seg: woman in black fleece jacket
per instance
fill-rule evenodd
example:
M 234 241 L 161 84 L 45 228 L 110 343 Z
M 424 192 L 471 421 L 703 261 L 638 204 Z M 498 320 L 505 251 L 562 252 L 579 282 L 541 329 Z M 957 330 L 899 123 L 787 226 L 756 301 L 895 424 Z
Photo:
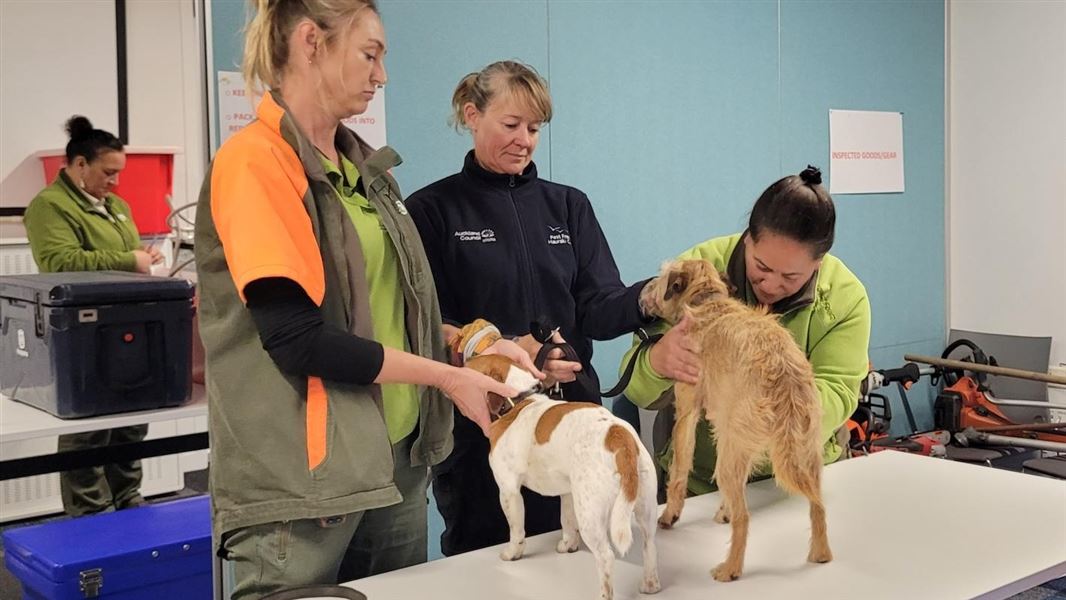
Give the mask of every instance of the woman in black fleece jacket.
M 598 402 L 599 382 L 591 365 L 592 339 L 605 340 L 629 333 L 646 323 L 637 301 L 645 281 L 626 287 L 587 196 L 577 189 L 538 178 L 532 159 L 541 126 L 550 120 L 552 109 L 546 83 L 530 66 L 503 60 L 462 78 L 452 98 L 454 124 L 470 130 L 474 143 L 460 172 L 432 184 L 413 194 L 406 204 L 421 235 L 431 265 L 445 322 L 457 324 L 485 317 L 535 357 L 545 340 L 570 343 L 581 361 L 566 361 L 558 348 L 550 353 L 542 370 L 557 383 L 562 399 Z M 456 417 L 454 454 L 433 471 L 433 491 L 446 525 L 441 548 L 447 556 L 506 542 L 509 529 L 499 504 L 498 490 L 487 462 L 488 442 L 470 421 Z M 527 535 L 534 535 L 560 528 L 559 501 L 524 490 Z

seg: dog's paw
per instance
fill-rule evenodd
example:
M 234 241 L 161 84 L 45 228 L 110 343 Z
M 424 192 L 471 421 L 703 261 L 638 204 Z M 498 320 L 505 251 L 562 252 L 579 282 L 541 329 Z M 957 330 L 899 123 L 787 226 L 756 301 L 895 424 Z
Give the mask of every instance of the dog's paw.
M 555 550 L 559 553 L 571 553 L 576 552 L 579 548 L 580 540 L 579 538 L 569 539 L 564 536 L 558 543 Z
M 724 506 L 720 506 L 715 515 L 713 519 L 716 522 L 722 524 L 728 524 L 730 521 L 730 517 L 728 512 Z
M 516 544 L 514 543 L 508 543 L 500 554 L 500 558 L 505 561 L 514 561 L 522 558 L 524 551 L 524 542 Z
M 639 588 L 640 593 L 645 594 L 654 594 L 660 591 L 661 587 L 658 576 L 643 579 Z
M 680 515 L 666 509 L 658 519 L 658 526 L 663 529 L 671 529 L 678 520 Z
M 723 562 L 716 567 L 711 571 L 712 576 L 716 581 L 723 582 L 730 582 L 738 579 L 741 573 L 741 569 L 740 567 Z

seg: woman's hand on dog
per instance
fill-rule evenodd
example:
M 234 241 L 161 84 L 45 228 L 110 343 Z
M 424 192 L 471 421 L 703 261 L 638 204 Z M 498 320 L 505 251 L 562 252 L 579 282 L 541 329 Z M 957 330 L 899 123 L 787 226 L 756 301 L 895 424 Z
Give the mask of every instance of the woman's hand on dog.
M 547 355 L 543 369 L 545 376 L 544 383 L 549 386 L 559 383 L 568 383 L 575 380 L 578 372 L 582 370 L 582 364 L 578 362 L 563 360 L 564 354 L 561 349 L 556 348 Z M 517 338 L 517 343 L 526 353 L 531 362 L 539 353 L 543 345 L 530 334 Z M 551 341 L 556 344 L 567 343 L 559 332 L 555 331 L 552 336 Z
M 506 398 L 511 398 L 518 395 L 518 391 L 479 372 L 469 368 L 449 368 L 436 386 L 459 408 L 461 414 L 478 425 L 487 437 L 489 434 L 490 416 L 488 393 L 494 393 Z
M 520 368 L 529 372 L 539 380 L 544 380 L 547 375 L 536 367 L 528 352 L 517 343 L 513 341 L 505 339 L 500 339 L 487 348 L 482 354 L 486 355 L 493 354 L 501 355 L 509 359 Z
M 700 370 L 695 344 L 687 333 L 692 322 L 686 317 L 665 333 L 663 337 L 650 348 L 649 361 L 653 370 L 662 377 L 689 384 L 696 384 L 699 378 Z

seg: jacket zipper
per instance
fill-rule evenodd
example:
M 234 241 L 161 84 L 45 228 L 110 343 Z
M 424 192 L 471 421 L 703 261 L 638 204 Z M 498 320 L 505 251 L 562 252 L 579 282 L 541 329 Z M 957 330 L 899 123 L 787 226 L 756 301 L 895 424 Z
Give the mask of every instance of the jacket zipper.
M 113 226 L 118 230 L 120 236 L 123 240 L 124 244 L 132 250 L 136 250 L 139 248 L 132 248 L 132 241 L 128 236 L 128 232 L 122 222 L 110 211 L 110 207 L 107 207 L 109 215 L 111 213 L 110 220 Z
M 523 224 L 514 198 L 515 176 L 511 175 L 509 178 L 508 188 L 509 186 L 508 194 L 515 219 L 518 226 L 518 236 L 521 242 L 523 263 L 527 288 L 527 292 L 524 296 L 531 299 L 533 311 L 530 313 L 530 306 L 526 306 L 527 312 L 527 316 L 532 319 L 538 318 L 539 313 L 537 309 L 539 305 L 539 300 L 534 291 L 532 272 L 532 267 L 528 248 L 525 237 Z
M 406 241 L 400 227 L 393 221 L 392 216 L 387 209 L 387 205 L 393 201 L 390 187 L 386 186 L 381 193 L 384 197 L 381 204 L 386 206 L 386 210 L 378 210 L 379 218 L 381 219 L 397 257 L 401 273 L 404 279 L 405 286 L 404 290 L 405 302 L 409 296 L 415 312 L 415 339 L 408 339 L 412 346 L 411 351 L 420 355 L 420 343 L 424 326 L 422 322 L 420 303 L 412 281 L 410 258 L 407 254 L 401 251 L 401 246 L 406 247 Z
M 106 204 L 106 200 L 103 206 L 106 216 L 94 209 L 89 209 L 89 212 L 97 215 L 107 220 L 117 232 L 125 247 L 131 251 L 139 249 L 133 246 L 132 241 L 128 236 L 128 233 L 122 223 L 112 211 L 110 206 Z
M 130 251 L 140 249 L 132 246 L 132 240 L 128 237 L 127 233 L 118 218 L 112 211 L 106 197 L 101 205 L 106 215 L 92 207 L 87 208 L 81 203 L 89 201 L 80 190 L 73 188 L 61 177 L 60 179 L 64 187 L 68 189 L 68 195 L 73 196 L 82 210 L 89 213 L 108 220 L 118 234 L 124 245 L 130 249 Z

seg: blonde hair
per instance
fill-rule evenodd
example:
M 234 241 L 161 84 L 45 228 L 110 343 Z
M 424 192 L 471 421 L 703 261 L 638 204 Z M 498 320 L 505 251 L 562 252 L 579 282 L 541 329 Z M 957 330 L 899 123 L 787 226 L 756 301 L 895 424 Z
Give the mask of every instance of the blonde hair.
M 534 118 L 543 123 L 550 122 L 552 115 L 552 103 L 547 84 L 533 67 L 514 61 L 498 61 L 487 66 L 480 71 L 471 73 L 461 79 L 453 94 L 452 101 L 452 114 L 449 121 L 457 129 L 466 127 L 464 112 L 464 107 L 468 102 L 473 104 L 482 114 L 495 98 L 504 93 L 508 93 L 533 112 Z
M 289 47 L 289 37 L 297 24 L 304 18 L 311 20 L 326 33 L 325 42 L 327 46 L 332 45 L 338 34 L 353 25 L 359 13 L 367 8 L 378 14 L 376 0 L 249 0 L 250 18 L 245 29 L 245 42 L 242 63 L 242 74 L 249 89 L 255 91 L 277 87 L 280 82 L 288 61 Z

